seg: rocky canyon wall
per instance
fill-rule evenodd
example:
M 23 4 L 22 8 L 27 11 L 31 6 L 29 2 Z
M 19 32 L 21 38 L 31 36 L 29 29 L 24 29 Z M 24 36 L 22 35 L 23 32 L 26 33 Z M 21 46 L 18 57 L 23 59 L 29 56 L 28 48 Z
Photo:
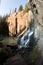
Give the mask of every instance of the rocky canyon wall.
M 21 11 L 17 13 L 15 12 L 11 13 L 7 18 L 6 20 L 8 24 L 9 32 L 10 37 L 11 36 L 18 35 L 22 35 L 24 32 L 25 34 L 25 32 L 29 27 L 29 26 L 32 21 L 31 22 L 32 18 L 32 14 L 31 16 L 30 11 L 28 13 L 24 11 Z
M 35 25 L 34 23 L 35 27 L 35 36 L 41 38 L 43 37 L 43 0 L 31 0 L 29 1 L 31 8 L 32 12 L 33 12 L 34 21 Z

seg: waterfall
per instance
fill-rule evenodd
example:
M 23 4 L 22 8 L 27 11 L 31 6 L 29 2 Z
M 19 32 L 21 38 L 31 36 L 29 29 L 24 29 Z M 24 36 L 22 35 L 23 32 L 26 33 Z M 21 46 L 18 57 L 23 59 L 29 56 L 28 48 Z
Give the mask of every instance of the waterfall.
M 17 40 L 21 40 L 17 43 L 19 43 L 18 46 L 20 48 L 25 47 L 23 48 L 28 48 L 29 46 L 30 39 L 31 41 L 33 37 L 34 39 L 34 21 L 32 21 L 32 25 L 31 23 L 30 28 L 28 28 L 28 30 L 24 33 L 22 37 Z

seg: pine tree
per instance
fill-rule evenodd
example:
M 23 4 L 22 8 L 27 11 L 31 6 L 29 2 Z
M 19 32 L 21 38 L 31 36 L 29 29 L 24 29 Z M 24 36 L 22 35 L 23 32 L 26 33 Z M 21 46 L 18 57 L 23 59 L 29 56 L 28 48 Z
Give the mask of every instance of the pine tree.
M 23 6 L 21 4 L 18 10 L 18 11 L 22 11 L 23 10 Z

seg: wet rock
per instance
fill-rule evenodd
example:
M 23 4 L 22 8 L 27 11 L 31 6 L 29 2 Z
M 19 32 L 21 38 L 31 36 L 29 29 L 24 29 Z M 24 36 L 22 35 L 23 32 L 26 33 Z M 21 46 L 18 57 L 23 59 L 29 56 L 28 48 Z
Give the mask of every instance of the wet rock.
M 35 27 L 35 33 L 36 39 L 38 37 L 39 38 L 43 36 L 43 1 L 41 0 L 32 0 L 30 3 L 31 9 L 33 13 L 34 21 L 35 25 L 34 23 Z

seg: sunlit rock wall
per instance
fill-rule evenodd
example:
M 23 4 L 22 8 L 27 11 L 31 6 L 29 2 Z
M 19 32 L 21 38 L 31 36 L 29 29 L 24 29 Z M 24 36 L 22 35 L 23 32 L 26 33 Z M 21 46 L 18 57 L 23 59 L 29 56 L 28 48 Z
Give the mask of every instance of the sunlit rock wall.
M 8 26 L 9 30 L 9 35 L 12 36 L 16 34 L 16 12 L 15 12 L 11 14 L 10 14 L 8 18 L 7 19 Z
M 32 21 L 31 22 L 32 18 L 32 15 L 30 10 L 28 13 L 24 11 L 21 11 L 17 13 L 15 12 L 12 13 L 12 15 L 11 13 L 7 19 L 7 21 L 9 29 L 9 35 L 12 36 L 17 35 L 21 35 L 26 32 L 24 31 L 27 31 L 28 27 L 29 29 L 30 24 Z
M 26 14 L 28 14 L 24 11 L 20 11 L 22 12 L 18 12 L 17 17 L 17 34 L 19 34 L 23 32 L 26 28 Z
M 23 11 L 19 12 L 18 11 L 17 18 L 17 34 L 18 34 L 22 35 L 26 30 L 27 32 L 27 30 L 30 26 L 30 22 L 31 24 L 33 17 L 33 15 L 30 9 L 28 12 Z

